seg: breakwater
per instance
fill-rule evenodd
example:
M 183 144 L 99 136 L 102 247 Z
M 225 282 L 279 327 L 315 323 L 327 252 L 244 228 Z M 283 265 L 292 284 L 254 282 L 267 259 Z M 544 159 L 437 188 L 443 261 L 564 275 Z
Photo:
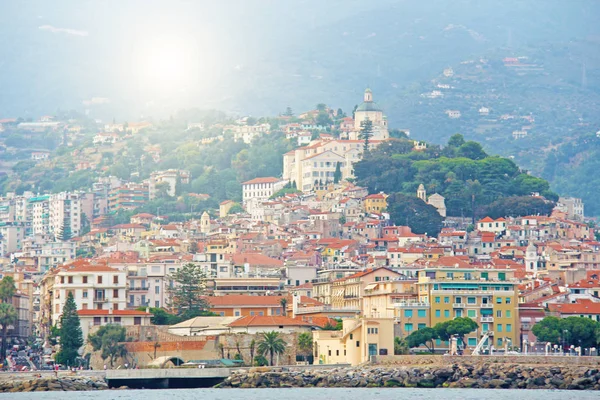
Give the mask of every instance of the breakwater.
M 459 363 L 441 365 L 344 367 L 332 369 L 312 369 L 300 370 L 280 368 L 257 368 L 235 371 L 216 388 L 263 388 L 286 387 L 389 387 L 430 388 L 472 388 L 515 389 L 557 389 L 580 390 L 600 390 L 600 370 L 594 366 L 564 365 L 560 366 L 540 365 L 529 365 L 505 363 L 491 363 L 483 361 L 475 364 Z
M 0 375 L 0 393 L 21 392 L 58 391 L 81 391 L 104 390 L 109 388 L 103 377 L 97 376 L 83 376 L 79 375 L 68 376 L 62 375 L 56 376 L 52 374 L 11 373 L 13 374 L 4 374 Z

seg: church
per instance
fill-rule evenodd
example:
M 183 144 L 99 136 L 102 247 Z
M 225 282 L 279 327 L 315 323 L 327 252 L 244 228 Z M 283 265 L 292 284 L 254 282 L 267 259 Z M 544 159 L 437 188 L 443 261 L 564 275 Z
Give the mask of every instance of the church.
M 423 184 L 420 184 L 417 191 L 417 197 L 428 204 L 434 206 L 442 217 L 446 217 L 446 213 L 445 198 L 439 194 L 435 193 L 427 198 L 427 196 L 425 188 Z
M 372 140 L 385 140 L 389 138 L 387 118 L 383 113 L 383 110 L 373 100 L 372 90 L 367 88 L 364 93 L 363 103 L 357 107 L 354 113 L 354 132 L 351 132 L 349 138 L 353 140 L 358 140 L 359 138 L 361 127 L 361 123 L 367 119 L 371 120 L 373 125 L 373 133 Z

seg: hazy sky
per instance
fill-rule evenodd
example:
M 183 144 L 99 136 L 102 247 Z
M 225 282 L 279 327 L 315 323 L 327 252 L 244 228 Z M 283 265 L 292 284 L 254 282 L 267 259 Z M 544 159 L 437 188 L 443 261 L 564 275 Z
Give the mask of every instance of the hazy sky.
M 216 107 L 252 113 L 285 109 L 286 104 L 301 107 L 321 101 L 335 101 L 349 108 L 367 85 L 373 86 L 382 94 L 395 90 L 457 61 L 465 54 L 473 54 L 512 40 L 517 45 L 530 40 L 556 39 L 551 35 L 588 35 L 597 25 L 597 1 L 560 1 L 432 0 L 428 1 L 280 0 L 161 1 L 153 0 L 61 0 L 15 1 L 5 0 L 0 3 L 0 116 L 35 116 L 62 108 L 89 109 L 100 116 L 163 115 L 181 107 Z M 447 24 L 454 24 L 466 37 L 457 39 L 448 38 Z

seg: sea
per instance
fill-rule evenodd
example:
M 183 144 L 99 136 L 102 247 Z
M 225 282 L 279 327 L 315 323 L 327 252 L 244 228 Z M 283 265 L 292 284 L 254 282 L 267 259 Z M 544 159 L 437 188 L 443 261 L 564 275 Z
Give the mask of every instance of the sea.
M 575 397 L 579 400 L 600 399 L 600 393 L 592 391 L 539 390 L 497 389 L 452 389 L 448 388 L 434 389 L 392 388 L 270 388 L 266 389 L 179 389 L 157 390 L 117 390 L 78 392 L 43 392 L 9 393 L 0 394 L 0 399 L 29 400 L 95 400 L 99 399 L 122 400 L 155 400 L 159 399 L 182 400 L 258 400 L 306 400 L 310 399 L 327 400 L 407 399 L 416 400 L 498 400 L 503 399 L 562 400 Z

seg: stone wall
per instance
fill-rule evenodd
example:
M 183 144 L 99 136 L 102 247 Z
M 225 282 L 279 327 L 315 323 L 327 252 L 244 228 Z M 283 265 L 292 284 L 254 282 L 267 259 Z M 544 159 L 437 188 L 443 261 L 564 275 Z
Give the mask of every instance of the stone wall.
M 521 364 L 499 363 L 483 363 L 476 365 L 464 363 L 441 365 L 381 367 L 382 366 L 350 367 L 331 369 L 318 369 L 292 370 L 285 368 L 252 368 L 246 371 L 242 370 L 233 371 L 227 379 L 215 387 L 232 388 L 306 387 L 396 387 L 449 388 L 534 389 L 600 390 L 600 372 L 596 367 L 570 365 L 557 367 L 546 365 L 529 366 Z
M 455 356 L 433 355 L 390 355 L 386 356 L 377 356 L 375 363 L 379 365 L 387 366 L 404 365 L 446 365 L 456 363 L 469 363 L 473 364 L 488 363 L 502 363 L 532 365 L 575 365 L 600 366 L 600 357 L 551 356 L 526 356 L 522 355 L 492 356 Z
M 250 355 L 251 341 L 255 340 L 254 356 L 258 356 L 258 345 L 263 335 L 257 334 L 236 333 L 238 334 L 223 334 L 219 336 L 218 343 L 223 345 L 223 351 L 225 358 L 229 358 L 233 359 L 238 352 L 238 346 L 241 355 L 247 365 L 251 365 L 250 361 L 251 357 Z M 274 356 L 274 363 L 277 365 L 295 365 L 297 352 L 297 333 L 283 334 L 279 335 L 286 343 L 286 351 L 278 357 Z M 268 354 L 265 358 L 269 359 Z M 219 355 L 220 357 L 220 348 Z

